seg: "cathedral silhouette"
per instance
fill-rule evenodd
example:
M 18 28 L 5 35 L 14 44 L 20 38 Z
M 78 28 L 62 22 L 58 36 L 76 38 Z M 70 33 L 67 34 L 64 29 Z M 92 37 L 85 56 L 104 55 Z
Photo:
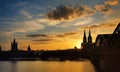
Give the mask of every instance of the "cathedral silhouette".
M 11 41 L 11 51 L 18 51 L 18 42 L 16 42 L 15 37 L 12 43 Z
M 90 28 L 89 31 L 88 37 L 86 37 L 86 31 L 84 30 L 83 43 L 81 43 L 81 49 L 88 50 L 92 47 L 93 47 L 94 43 L 92 42 L 92 38 Z

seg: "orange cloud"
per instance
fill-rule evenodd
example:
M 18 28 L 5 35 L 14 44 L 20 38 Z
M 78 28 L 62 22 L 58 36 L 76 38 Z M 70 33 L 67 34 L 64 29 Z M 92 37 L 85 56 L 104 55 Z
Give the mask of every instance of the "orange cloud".
M 96 28 L 107 27 L 105 28 L 109 27 L 113 27 L 117 25 L 113 23 L 108 23 L 110 22 L 106 23 L 96 24 L 85 27 L 83 28 L 88 28 L 92 29 Z
M 95 5 L 95 9 L 99 11 L 104 14 L 111 14 L 113 10 L 112 9 L 110 6 L 106 5 Z
M 47 44 L 53 42 L 57 42 L 55 41 L 60 42 L 62 41 L 61 37 L 67 37 L 78 34 L 77 32 L 65 32 L 67 33 L 53 35 L 51 34 L 36 34 L 26 35 L 26 37 L 33 38 L 31 40 L 33 44 Z
M 76 32 L 66 32 L 68 33 L 60 34 L 56 35 L 56 37 L 64 37 L 72 35 L 79 34 Z
M 105 1 L 104 3 L 110 5 L 112 5 L 113 6 L 118 4 L 119 3 L 118 0 L 107 0 L 109 1 Z

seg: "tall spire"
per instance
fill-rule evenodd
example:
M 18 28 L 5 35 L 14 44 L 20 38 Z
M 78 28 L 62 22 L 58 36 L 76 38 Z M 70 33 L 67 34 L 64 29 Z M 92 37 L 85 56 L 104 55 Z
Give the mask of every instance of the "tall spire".
M 88 43 L 92 43 L 92 38 L 90 28 L 89 30 L 89 34 L 88 39 Z
M 83 42 L 84 43 L 86 43 L 87 42 L 86 37 L 86 33 L 84 29 L 84 31 Z
M 15 39 L 15 37 L 12 43 L 11 41 L 11 51 L 17 51 L 18 49 L 18 44 Z
M 89 36 L 91 36 L 91 32 L 89 28 Z
M 31 51 L 30 45 L 28 45 L 28 51 Z
M 13 43 L 16 43 L 16 41 L 14 37 Z

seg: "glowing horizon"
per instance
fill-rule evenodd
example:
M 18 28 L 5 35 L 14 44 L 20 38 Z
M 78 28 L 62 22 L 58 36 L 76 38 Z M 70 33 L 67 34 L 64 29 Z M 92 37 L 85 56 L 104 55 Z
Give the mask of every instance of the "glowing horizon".
M 95 40 L 97 35 L 100 34 L 111 34 L 114 30 L 117 25 L 120 21 L 120 8 L 119 10 L 120 4 L 120 0 L 99 0 L 101 1 L 95 0 L 91 0 L 87 1 L 81 0 L 61 0 L 63 1 L 57 0 L 46 0 L 36 1 L 32 0 L 28 1 L 20 0 L 16 1 L 12 1 L 6 0 L 8 1 L 0 1 L 1 6 L 2 4 L 0 11 L 0 45 L 2 48 L 2 50 L 10 50 L 10 45 L 11 41 L 13 41 L 14 37 L 18 42 L 18 48 L 24 50 L 26 50 L 28 45 L 30 45 L 33 51 L 34 50 L 43 50 L 41 49 L 48 50 L 52 50 L 63 49 L 74 48 L 75 46 L 78 48 L 80 48 L 83 36 L 83 32 L 85 28 L 86 32 L 86 33 L 88 37 L 88 31 L 90 28 L 93 39 L 93 43 Z

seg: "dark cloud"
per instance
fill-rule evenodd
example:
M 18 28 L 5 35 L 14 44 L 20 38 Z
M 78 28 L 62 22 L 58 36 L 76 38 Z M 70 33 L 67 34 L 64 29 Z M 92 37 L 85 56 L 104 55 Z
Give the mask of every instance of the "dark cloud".
M 74 7 L 66 5 L 60 5 L 56 7 L 55 7 L 47 13 L 47 18 L 51 20 L 69 20 L 82 17 L 86 16 L 90 16 L 94 14 L 95 14 L 96 11 L 99 11 L 104 14 L 108 14 L 112 13 L 112 8 L 109 6 L 113 6 L 118 4 L 118 0 L 107 0 L 102 4 L 104 5 L 95 5 L 95 9 L 90 7 L 86 5 L 82 5 Z
M 62 34 L 58 34 L 60 35 L 56 35 L 56 37 L 66 37 L 66 35 Z
M 73 35 L 78 33 L 76 32 L 67 32 L 69 33 L 65 33 L 65 35 Z
M 56 35 L 56 37 L 64 37 L 72 35 L 79 34 L 76 32 L 66 32 L 68 33 L 60 34 Z
M 44 38 L 46 39 L 40 39 L 34 40 L 32 41 L 41 42 L 46 42 L 54 40 L 55 39 Z
M 32 44 L 48 44 L 48 42 L 35 42 Z
M 32 34 L 28 35 L 25 36 L 29 37 L 47 37 L 47 35 L 45 34 Z
M 34 37 L 35 39 L 32 40 L 33 42 L 35 42 L 35 43 L 40 43 L 40 44 L 48 43 L 50 41 L 54 40 L 53 37 L 50 36 L 50 35 L 47 35 L 47 34 L 31 34 L 31 35 L 27 35 L 27 37 Z M 36 39 L 36 38 L 38 38 Z
M 87 16 L 91 15 L 95 13 L 95 10 L 94 10 L 89 7 L 90 6 L 84 5 L 77 7 L 65 6 L 61 5 L 57 7 L 53 7 L 55 8 L 50 11 L 50 13 L 49 11 L 47 15 L 48 19 L 53 20 L 68 20 L 73 19 L 79 17 Z
M 111 14 L 113 10 L 112 9 L 109 5 L 95 5 L 95 9 L 100 12 L 104 14 Z
M 28 37 L 35 37 L 33 38 L 37 37 L 41 37 L 43 38 L 38 40 L 39 41 L 47 41 L 51 40 L 56 37 L 65 37 L 70 35 L 74 35 L 78 33 L 76 32 L 66 32 L 66 33 L 54 35 L 48 34 L 35 34 L 25 35 Z M 37 40 L 33 40 L 36 41 L 37 41 Z

